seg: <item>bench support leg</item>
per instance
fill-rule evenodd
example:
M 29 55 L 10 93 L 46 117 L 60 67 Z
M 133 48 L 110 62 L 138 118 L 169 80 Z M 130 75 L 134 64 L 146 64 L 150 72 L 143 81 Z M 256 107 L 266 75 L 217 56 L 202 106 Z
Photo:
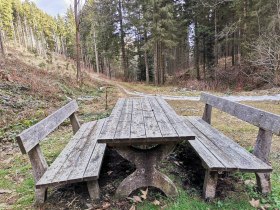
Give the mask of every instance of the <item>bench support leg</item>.
M 93 180 L 95 181 L 88 181 L 87 184 L 88 189 L 90 197 L 92 200 L 96 200 L 100 199 L 100 192 L 99 187 L 98 180 Z
M 255 173 L 256 177 L 256 178 L 258 189 L 262 194 L 267 194 L 271 192 L 271 187 L 270 174 L 268 173 Z
M 269 164 L 269 157 L 271 146 L 272 139 L 272 135 L 273 135 L 271 131 L 267 131 L 260 128 L 258 133 L 257 140 L 255 145 L 253 154 L 260 159 L 266 163 Z M 264 194 L 267 194 L 271 192 L 271 186 L 270 177 L 270 173 L 256 173 L 256 178 L 259 191 Z
M 38 205 L 42 204 L 46 201 L 47 197 L 47 188 L 42 188 L 38 189 L 35 189 L 35 203 Z
M 119 154 L 123 157 L 136 165 L 136 170 L 129 176 L 123 180 L 116 191 L 116 195 L 119 197 L 126 197 L 130 195 L 133 191 L 139 188 L 151 186 L 155 187 L 161 190 L 168 196 L 172 197 L 178 195 L 177 189 L 173 182 L 165 175 L 160 172 L 156 169 L 157 163 L 167 156 L 171 152 L 172 152 L 176 144 L 171 144 L 167 145 L 159 145 L 151 149 L 139 149 L 131 147 L 122 147 L 116 148 Z
M 203 198 L 206 199 L 210 199 L 214 198 L 216 193 L 216 189 L 218 177 L 218 172 L 216 171 L 212 171 L 206 170 L 205 175 L 204 183 L 203 188 Z

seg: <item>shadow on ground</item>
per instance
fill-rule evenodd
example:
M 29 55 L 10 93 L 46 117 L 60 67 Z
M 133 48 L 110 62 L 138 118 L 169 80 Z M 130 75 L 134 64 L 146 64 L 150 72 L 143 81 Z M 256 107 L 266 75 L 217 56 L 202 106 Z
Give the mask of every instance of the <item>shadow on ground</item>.
M 101 193 L 101 198 L 99 201 L 91 202 L 87 189 L 86 183 L 80 183 L 68 185 L 55 189 L 51 189 L 47 200 L 43 207 L 45 209 L 123 209 L 130 209 L 131 205 L 132 205 L 130 200 L 126 198 L 120 199 L 115 198 L 115 192 L 121 181 L 135 170 L 135 168 L 131 163 L 124 159 L 114 150 L 110 148 L 107 148 L 104 159 L 99 181 Z M 170 155 L 167 159 L 160 163 L 160 167 L 164 173 L 175 176 L 180 182 L 176 181 L 177 185 L 181 185 L 183 189 L 190 193 L 201 196 L 202 192 L 204 176 L 204 169 L 199 158 L 193 150 L 189 146 L 187 142 L 178 146 L 175 152 Z M 230 191 L 236 191 L 234 184 L 238 180 L 229 174 L 220 174 L 219 177 L 217 191 L 217 199 L 224 199 Z M 158 196 L 162 196 L 164 194 L 159 190 L 149 187 L 149 200 L 155 200 Z M 136 195 L 140 191 L 132 193 Z

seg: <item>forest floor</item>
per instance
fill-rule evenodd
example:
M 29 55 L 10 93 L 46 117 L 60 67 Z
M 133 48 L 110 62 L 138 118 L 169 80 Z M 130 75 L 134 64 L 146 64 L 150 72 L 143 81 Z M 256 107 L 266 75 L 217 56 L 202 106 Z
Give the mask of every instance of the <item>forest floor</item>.
M 6 60 L 0 59 L 0 209 L 34 209 L 34 182 L 28 157 L 21 154 L 15 139 L 16 135 L 45 117 L 49 114 L 63 105 L 71 98 L 77 99 L 80 108 L 78 114 L 82 123 L 108 116 L 119 97 L 127 97 L 126 93 L 120 90 L 120 85 L 130 91 L 137 91 L 141 93 L 192 96 L 198 96 L 200 92 L 171 86 L 159 87 L 137 83 L 130 84 L 116 81 L 109 84 L 113 87 L 108 89 L 108 108 L 105 110 L 105 87 L 109 85 L 107 80 L 101 77 L 97 81 L 89 76 L 85 78 L 83 87 L 79 87 L 75 80 L 75 68 L 72 61 L 56 55 L 50 65 L 44 58 L 37 57 L 33 54 L 19 50 L 10 49 Z M 255 180 L 253 174 L 236 173 L 219 175 L 217 198 L 210 202 L 202 201 L 201 196 L 204 173 L 198 158 L 190 149 L 187 144 L 180 145 L 171 156 L 160 164 L 160 170 L 173 179 L 180 192 L 179 197 L 173 200 L 165 197 L 158 190 L 149 188 L 147 199 L 143 199 L 141 191 L 135 192 L 130 199 L 115 199 L 114 193 L 119 183 L 134 170 L 134 166 L 122 158 L 113 150 L 109 148 L 106 152 L 100 177 L 101 197 L 100 202 L 91 202 L 84 183 L 69 185 L 58 188 L 52 188 L 49 192 L 49 197 L 42 209 L 164 209 L 255 209 L 254 205 L 260 209 L 280 209 L 280 137 L 273 137 L 271 160 L 274 170 L 272 178 L 273 193 L 266 198 L 257 193 L 254 186 Z M 213 114 L 213 125 L 220 130 L 246 148 L 251 152 L 257 133 L 257 128 L 216 110 Z M 49 136 L 43 143 L 43 152 L 49 164 L 55 159 L 71 137 L 70 123 L 66 121 L 60 128 Z M 185 101 L 173 100 L 168 102 L 180 115 L 202 115 L 203 104 L 196 101 Z M 279 101 L 265 101 L 261 102 L 241 102 L 243 103 L 275 113 L 280 114 Z M 272 94 L 277 94 L 279 89 L 273 89 L 266 92 L 257 91 L 251 92 L 251 95 Z M 250 95 L 250 93 L 241 93 L 241 95 Z

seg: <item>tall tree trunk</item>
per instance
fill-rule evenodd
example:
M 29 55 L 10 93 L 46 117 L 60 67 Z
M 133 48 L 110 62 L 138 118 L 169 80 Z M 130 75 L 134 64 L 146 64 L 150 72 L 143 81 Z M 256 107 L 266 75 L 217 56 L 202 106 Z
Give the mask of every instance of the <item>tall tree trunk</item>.
M 206 77 L 206 52 L 207 54 L 206 49 L 206 41 L 205 40 L 206 36 L 204 34 L 203 37 L 203 78 L 205 81 Z
M 189 37 L 189 33 L 187 33 L 186 38 L 187 36 L 186 41 L 186 68 L 188 69 L 190 66 L 190 50 Z
M 154 45 L 154 79 L 155 85 L 158 85 L 159 84 L 158 69 L 158 42 L 156 41 Z
M 124 73 L 124 80 L 127 81 L 128 79 L 128 71 L 126 63 L 126 59 L 125 44 L 124 40 L 125 36 L 123 28 L 123 23 L 122 6 L 122 0 L 118 0 L 118 6 L 119 18 L 120 28 L 121 44 L 122 60 L 122 66 Z
M 162 51 L 163 51 L 162 48 L 162 44 L 161 47 L 161 84 L 164 84 L 165 82 L 165 57 Z
M 232 62 L 232 66 L 236 65 L 235 64 L 235 39 L 234 41 L 235 37 L 234 32 L 232 35 L 232 43 L 231 50 Z
M 218 45 L 217 30 L 217 8 L 215 8 L 214 13 L 214 26 L 215 36 L 214 34 L 215 38 L 215 44 L 214 42 L 215 46 L 214 46 L 215 66 L 219 65 L 218 64 L 218 58 L 219 60 L 218 55 Z
M 226 36 L 225 42 L 224 55 L 224 59 L 225 71 L 227 68 L 227 52 L 228 50 L 227 45 L 228 47 L 227 41 L 228 37 L 227 39 L 227 34 Z
M 158 54 L 157 52 L 158 58 L 157 57 L 158 67 L 158 82 L 160 86 L 162 83 L 162 58 L 161 54 L 162 56 L 161 48 L 162 44 L 159 40 L 157 47 L 158 45 Z
M 144 53 L 144 60 L 145 64 L 146 76 L 146 83 L 149 83 L 150 79 L 149 81 L 149 70 L 148 59 L 147 50 L 145 46 Z M 147 44 L 147 32 L 145 29 L 144 34 L 145 44 Z
M 246 20 L 247 22 L 248 8 L 248 0 L 243 0 L 243 22 L 241 34 L 241 42 L 245 43 L 247 38 L 247 24 Z M 240 61 L 242 57 L 246 55 L 246 53 L 244 49 L 244 48 L 241 47 L 243 45 L 240 45 L 241 48 L 240 51 Z
M 96 68 L 98 75 L 100 73 L 99 66 L 99 62 L 98 53 L 96 39 L 96 32 L 94 27 L 93 31 L 94 45 L 95 54 L 96 64 Z
M 198 80 L 202 79 L 200 77 L 199 60 L 200 55 L 199 50 L 199 44 L 198 29 L 198 24 L 196 18 L 195 21 L 195 27 L 194 25 L 195 29 L 195 62 L 196 76 L 197 80 Z
M 1 26 L 0 28 L 0 47 L 2 56 L 5 57 L 5 52 L 3 40 L 3 36 Z
M 77 71 L 76 78 L 78 82 L 82 83 L 81 72 L 81 66 L 80 59 L 81 55 L 80 42 L 80 20 L 78 8 L 78 0 L 74 0 L 74 8 L 75 16 L 76 32 L 76 59 Z

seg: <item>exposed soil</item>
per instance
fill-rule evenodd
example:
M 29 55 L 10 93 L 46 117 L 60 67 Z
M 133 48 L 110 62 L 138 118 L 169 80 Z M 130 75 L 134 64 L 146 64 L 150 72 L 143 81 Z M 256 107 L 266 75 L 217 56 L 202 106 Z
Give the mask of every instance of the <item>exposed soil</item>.
M 115 193 L 117 188 L 121 181 L 135 170 L 135 167 L 129 162 L 121 157 L 114 149 L 108 148 L 106 151 L 99 181 L 101 194 L 101 198 L 99 201 L 91 202 L 87 189 L 86 183 L 80 183 L 68 185 L 58 188 L 52 189 L 48 198 L 43 207 L 45 209 L 121 209 L 123 210 L 130 209 L 132 205 L 131 200 L 126 198 L 120 199 L 115 198 Z M 204 171 L 199 158 L 191 148 L 186 143 L 180 145 L 168 158 L 161 163 L 159 168 L 167 174 L 172 174 L 178 177 L 179 183 L 175 181 L 176 184 L 184 187 L 182 188 L 192 194 L 202 194 L 202 189 L 204 177 Z M 230 174 L 220 174 L 219 177 L 217 191 L 217 199 L 222 200 L 231 192 L 237 193 L 238 189 L 235 188 L 235 183 L 239 181 L 233 178 Z M 148 200 L 152 201 L 158 199 L 158 195 L 163 196 L 163 194 L 159 189 L 149 188 Z M 130 196 L 139 195 L 139 189 Z

